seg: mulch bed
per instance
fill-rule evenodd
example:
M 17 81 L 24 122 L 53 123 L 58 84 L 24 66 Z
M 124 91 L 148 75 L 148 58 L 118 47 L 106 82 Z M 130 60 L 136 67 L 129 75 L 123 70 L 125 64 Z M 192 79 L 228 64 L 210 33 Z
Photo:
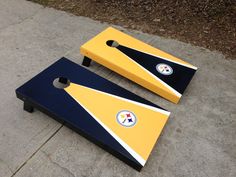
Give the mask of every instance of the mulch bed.
M 76 15 L 89 17 L 93 19 L 114 24 L 120 25 L 124 27 L 162 36 L 175 39 L 195 45 L 207 48 L 211 50 L 217 50 L 223 53 L 227 58 L 236 59 L 236 0 L 30 0 L 39 3 L 43 5 L 72 13 Z

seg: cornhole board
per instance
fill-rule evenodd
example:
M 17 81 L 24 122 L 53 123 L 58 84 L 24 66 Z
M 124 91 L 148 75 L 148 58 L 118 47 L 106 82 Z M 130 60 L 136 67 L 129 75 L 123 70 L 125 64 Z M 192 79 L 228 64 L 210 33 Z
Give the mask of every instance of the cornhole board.
M 31 112 L 36 108 L 74 130 L 101 147 L 108 151 L 134 168 L 140 171 L 146 162 L 168 118 L 170 113 L 164 109 L 140 97 L 78 65 L 65 58 L 62 58 L 34 77 L 16 90 L 16 96 L 24 102 L 24 110 Z M 54 86 L 57 77 L 59 83 L 64 83 L 66 87 L 60 89 Z
M 136 39 L 113 28 L 111 26 L 105 30 L 81 46 L 80 51 L 83 56 L 84 54 L 84 59 L 82 64 L 85 66 L 89 66 L 92 59 L 93 60 L 125 77 L 150 90 L 168 100 L 174 103 L 178 103 L 184 91 L 198 68 L 180 59 Z

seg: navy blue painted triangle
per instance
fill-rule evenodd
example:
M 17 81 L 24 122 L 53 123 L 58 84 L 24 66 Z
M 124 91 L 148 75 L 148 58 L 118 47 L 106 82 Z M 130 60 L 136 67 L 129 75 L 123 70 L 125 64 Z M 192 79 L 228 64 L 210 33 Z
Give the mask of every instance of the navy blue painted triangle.
M 17 97 L 29 103 L 34 107 L 65 124 L 100 146 L 112 153 L 122 160 L 126 161 L 130 165 L 139 170 L 142 168 L 141 164 L 115 139 L 81 106 L 63 89 L 58 89 L 53 86 L 53 80 L 59 77 L 63 77 L 71 79 L 71 82 L 79 84 L 82 78 L 83 82 L 88 84 L 88 88 L 90 83 L 104 81 L 100 84 L 110 84 L 115 85 L 108 81 L 95 74 L 72 62 L 64 58 L 59 60 L 55 63 L 37 75 L 29 81 L 20 87 L 16 91 Z M 125 89 L 117 86 L 120 93 L 121 94 Z M 137 96 L 133 94 L 133 98 Z
M 120 51 L 126 55 L 131 59 L 149 71 L 154 75 L 163 81 L 177 91 L 182 94 L 191 80 L 196 71 L 196 70 L 171 62 L 158 57 L 153 56 L 142 52 L 122 45 L 118 45 L 116 48 Z M 156 68 L 157 64 L 166 64 L 172 68 L 174 72 L 170 75 L 164 75 L 158 72 Z

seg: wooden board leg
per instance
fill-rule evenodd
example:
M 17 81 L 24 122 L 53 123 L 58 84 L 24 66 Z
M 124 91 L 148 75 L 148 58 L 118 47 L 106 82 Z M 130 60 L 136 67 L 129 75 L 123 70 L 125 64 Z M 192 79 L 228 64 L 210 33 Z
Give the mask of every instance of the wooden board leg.
M 34 109 L 33 106 L 26 102 L 24 102 L 24 104 L 23 109 L 28 112 L 31 113 L 35 110 Z
M 82 65 L 88 67 L 90 66 L 92 60 L 89 58 L 85 56 L 83 60 Z

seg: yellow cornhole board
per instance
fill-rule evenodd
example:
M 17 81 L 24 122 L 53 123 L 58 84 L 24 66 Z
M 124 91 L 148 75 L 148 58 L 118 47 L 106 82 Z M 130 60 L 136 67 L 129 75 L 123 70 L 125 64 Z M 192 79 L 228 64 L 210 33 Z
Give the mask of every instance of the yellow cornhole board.
M 184 61 L 165 52 L 151 46 L 126 34 L 119 31 L 111 27 L 110 27 L 105 30 L 81 46 L 80 51 L 82 55 L 84 55 L 83 65 L 89 67 L 91 60 L 93 60 L 129 79 L 146 88 L 168 100 L 175 103 L 178 103 L 184 91 L 198 68 Z

